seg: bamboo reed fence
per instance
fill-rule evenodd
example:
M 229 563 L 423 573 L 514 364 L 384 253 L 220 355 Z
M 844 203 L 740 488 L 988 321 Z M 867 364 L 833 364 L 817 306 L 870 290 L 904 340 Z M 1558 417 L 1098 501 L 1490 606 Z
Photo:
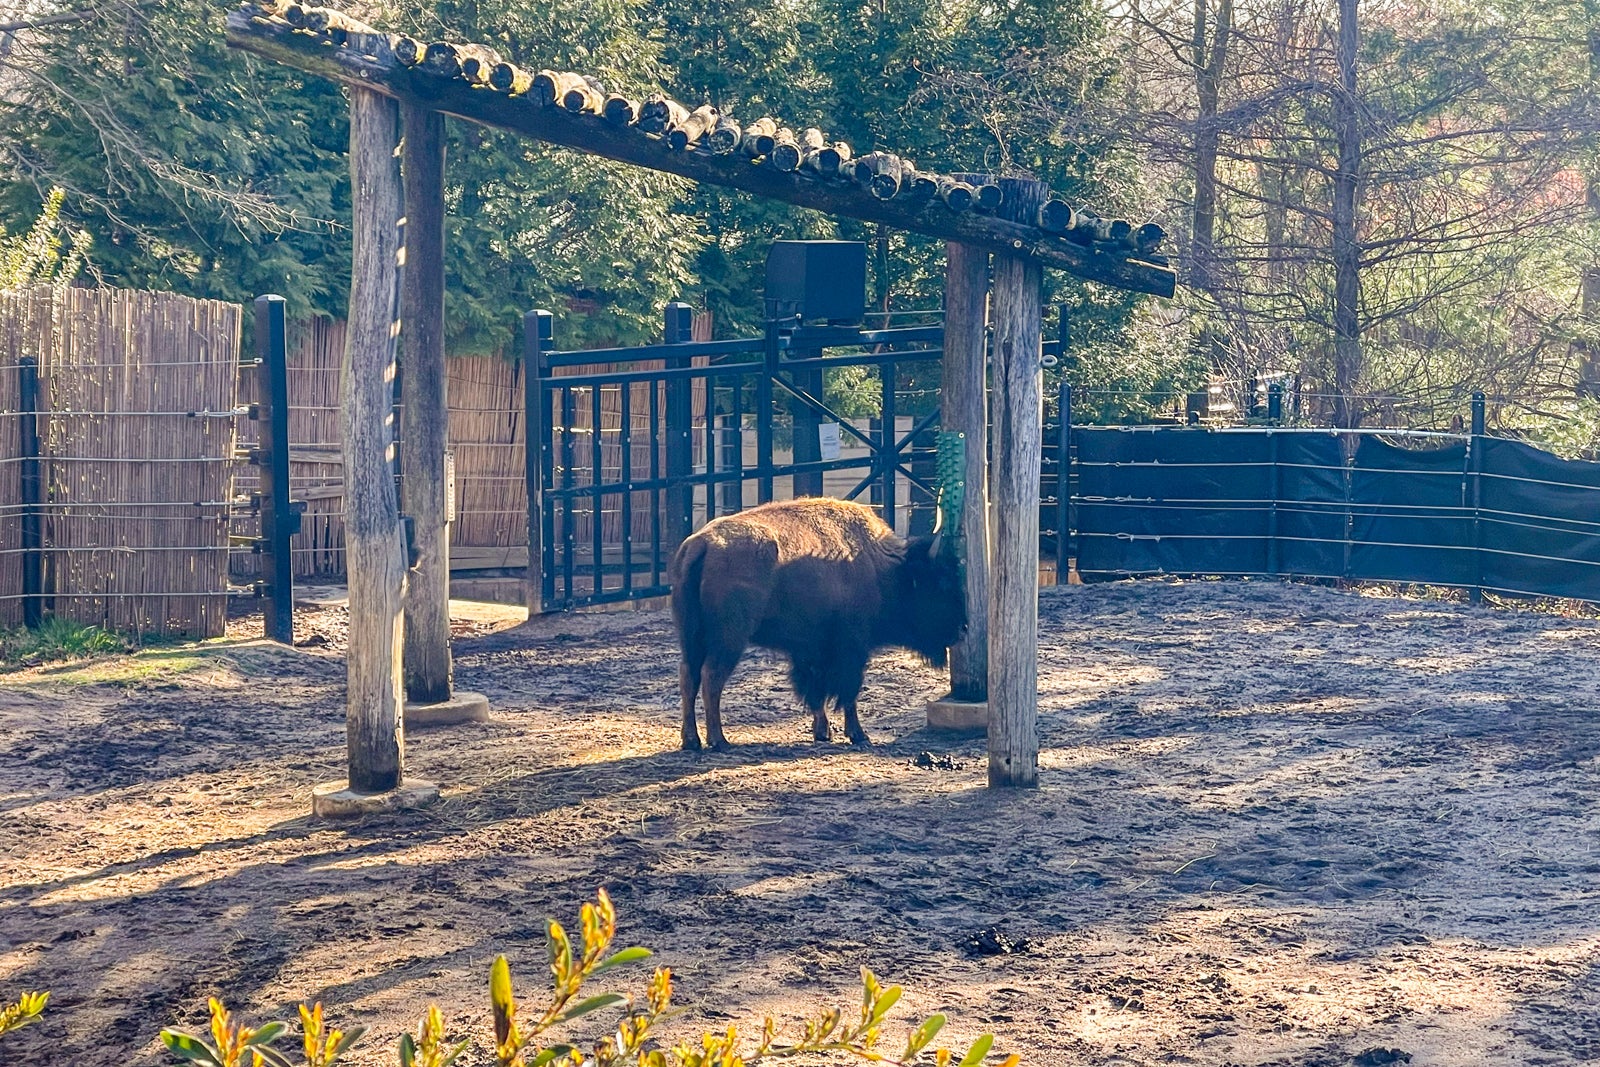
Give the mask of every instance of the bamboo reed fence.
M 453 357 L 448 361 L 449 447 L 454 455 L 456 516 L 451 528 L 452 571 L 516 570 L 527 566 L 527 547 L 523 371 L 519 363 L 492 357 Z M 342 465 L 339 434 L 338 379 L 345 332 L 342 321 L 316 319 L 290 324 L 288 379 L 290 400 L 291 498 L 307 502 L 301 529 L 291 542 L 296 579 L 336 579 L 343 576 Z M 620 386 L 601 391 L 601 477 L 615 481 L 622 465 Z M 587 484 L 593 473 L 592 399 L 586 390 L 574 399 L 574 475 L 578 484 Z M 636 385 L 630 398 L 631 456 L 634 472 L 649 470 L 651 444 L 648 435 L 649 385 Z M 620 495 L 613 494 L 602 500 L 602 539 L 607 545 L 622 544 Z M 650 534 L 650 492 L 639 491 L 632 501 L 634 537 L 643 544 Z M 233 553 L 232 575 L 248 582 L 258 574 L 257 558 L 246 548 Z M 589 544 L 592 517 L 587 509 L 573 509 L 574 539 Z M 258 483 L 255 468 L 241 463 L 235 470 L 239 495 L 249 495 Z M 237 517 L 233 533 L 242 537 L 256 536 L 258 523 L 248 514 Z M 256 375 L 244 374 L 240 385 L 241 404 L 256 399 Z M 254 423 L 240 419 L 241 451 L 254 443 L 258 430 Z M 694 324 L 695 340 L 709 339 L 710 317 L 701 315 Z M 703 388 L 695 388 L 695 414 L 698 423 L 704 412 Z M 704 442 L 697 429 L 697 457 Z M 665 412 L 664 397 L 658 393 L 659 410 Z
M 20 391 L 21 358 L 34 352 L 25 341 L 32 333 L 33 303 L 21 299 L 21 292 L 0 292 L 0 628 L 13 628 L 23 623 L 23 559 L 22 454 L 21 441 L 22 419 Z
M 0 525 L 0 619 L 13 626 L 21 617 L 20 483 L 18 369 L 22 355 L 39 361 L 39 420 L 44 502 L 40 508 L 47 607 L 57 616 L 126 632 L 159 635 L 217 636 L 225 629 L 238 357 L 241 310 L 237 305 L 150 292 L 43 287 L 0 293 L 0 487 L 4 518 Z

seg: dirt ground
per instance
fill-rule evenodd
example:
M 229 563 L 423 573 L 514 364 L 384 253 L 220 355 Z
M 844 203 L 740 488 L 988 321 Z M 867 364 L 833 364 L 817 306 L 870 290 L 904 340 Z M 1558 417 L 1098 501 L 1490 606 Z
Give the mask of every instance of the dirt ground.
M 1041 657 L 1042 789 L 988 792 L 981 741 L 929 735 L 921 708 L 942 691 L 939 674 L 897 654 L 876 661 L 862 706 L 873 749 L 815 743 L 774 659 L 747 659 L 728 694 L 730 755 L 679 753 L 671 624 L 665 613 L 559 616 L 496 632 L 492 616 L 459 622 L 458 683 L 493 700 L 494 722 L 412 733 L 408 768 L 445 786 L 443 803 L 428 811 L 335 825 L 308 818 L 310 787 L 343 775 L 341 608 L 321 607 L 303 625 L 320 643 L 300 652 L 229 640 L 0 677 L 0 993 L 53 989 L 47 1021 L 0 1043 L 0 1064 L 143 1065 L 163 1062 L 155 1039 L 162 1025 L 200 1026 L 211 994 L 255 1020 L 287 1016 L 300 999 L 321 998 L 372 1029 L 353 1065 L 392 1064 L 395 1037 L 437 999 L 454 1033 L 475 1041 L 463 1064 L 489 1063 L 485 987 L 492 956 L 506 952 L 524 990 L 542 978 L 544 917 L 570 918 L 601 884 L 616 898 L 625 941 L 651 946 L 679 977 L 678 1034 L 853 1000 L 863 963 L 907 989 L 897 1019 L 945 1010 L 957 1041 L 988 1029 L 1029 1064 L 1381 1064 L 1408 1053 L 1413 1064 L 1579 1064 L 1600 1062 L 1599 621 L 1268 583 L 1136 582 L 1043 591 Z

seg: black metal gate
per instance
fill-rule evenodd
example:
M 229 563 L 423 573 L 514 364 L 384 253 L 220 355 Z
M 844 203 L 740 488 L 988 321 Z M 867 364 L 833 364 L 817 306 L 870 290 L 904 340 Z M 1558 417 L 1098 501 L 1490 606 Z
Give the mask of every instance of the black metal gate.
M 828 494 L 854 500 L 866 492 L 891 526 L 897 525 L 902 485 L 921 525 L 930 525 L 934 501 L 932 447 L 938 420 L 938 368 L 944 331 L 939 324 L 868 330 L 853 326 L 803 326 L 793 319 L 772 321 L 762 337 L 706 342 L 690 341 L 691 308 L 668 305 L 663 344 L 587 351 L 554 351 L 551 313 L 532 311 L 525 317 L 530 566 L 537 569 L 540 610 L 549 611 L 665 595 L 671 552 L 698 524 L 753 504 L 793 496 Z M 824 374 L 833 368 L 867 368 L 876 371 L 878 415 L 862 428 L 824 401 Z

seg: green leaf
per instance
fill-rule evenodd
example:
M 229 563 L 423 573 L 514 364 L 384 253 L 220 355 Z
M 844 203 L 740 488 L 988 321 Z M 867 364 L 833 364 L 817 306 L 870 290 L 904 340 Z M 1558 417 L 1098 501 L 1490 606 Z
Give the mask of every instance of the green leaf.
M 470 1044 L 470 1040 L 464 1040 L 440 1062 L 440 1067 L 450 1067 L 467 1049 Z
M 414 1067 L 416 1048 L 411 1034 L 402 1034 L 399 1043 L 399 1058 L 401 1067 Z
M 901 998 L 903 989 L 899 986 L 892 986 L 882 992 L 876 1003 L 871 1014 L 871 1022 L 880 1022 L 886 1015 Z
M 651 957 L 653 953 L 648 949 L 641 947 L 631 947 L 622 950 L 604 960 L 595 967 L 592 973 L 598 973 L 611 968 L 640 962 Z
M 282 1021 L 274 1021 L 264 1025 L 245 1042 L 242 1046 L 253 1049 L 271 1044 L 287 1029 L 287 1024 Z
M 198 1038 L 187 1033 L 170 1030 L 163 1030 L 160 1036 L 163 1043 L 174 1054 L 187 1061 L 222 1067 L 221 1060 L 211 1048 Z
M 542 1050 L 528 1062 L 528 1067 L 544 1067 L 558 1057 L 566 1055 L 572 1051 L 572 1047 L 568 1045 L 556 1045 Z
M 626 998 L 620 994 L 612 993 L 606 993 L 587 998 L 569 1009 L 553 1021 L 557 1023 L 569 1021 L 599 1009 L 615 1004 L 624 1002 Z
M 332 1055 L 335 1060 L 341 1055 L 366 1033 L 366 1026 L 356 1026 L 347 1031 L 333 1049 Z
M 251 1048 L 252 1052 L 260 1057 L 270 1067 L 293 1067 L 292 1063 L 285 1054 L 275 1049 L 264 1046 L 246 1046 Z
M 994 1042 L 994 1038 L 992 1034 L 985 1033 L 977 1039 L 960 1062 L 959 1067 L 978 1067 L 987 1055 Z
M 515 1019 L 516 1003 L 513 996 L 509 964 L 504 955 L 499 955 L 491 965 L 490 992 L 496 1048 L 503 1047 L 512 1041 L 516 1029 Z M 516 1042 L 520 1044 L 520 1034 Z
M 902 1059 L 908 1060 L 927 1047 L 938 1033 L 944 1026 L 947 1020 L 943 1014 L 935 1014 L 927 1019 L 908 1039 L 905 1053 Z

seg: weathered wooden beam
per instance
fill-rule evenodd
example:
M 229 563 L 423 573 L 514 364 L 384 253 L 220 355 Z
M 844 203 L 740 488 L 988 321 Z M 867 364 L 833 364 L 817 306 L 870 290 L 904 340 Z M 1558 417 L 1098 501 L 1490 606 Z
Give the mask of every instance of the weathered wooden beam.
M 949 651 L 951 700 L 974 704 L 987 701 L 988 679 L 989 546 L 988 527 L 988 447 L 986 330 L 988 299 L 988 254 L 979 248 L 950 241 L 947 248 L 943 373 L 941 383 L 941 429 L 965 434 L 965 499 L 960 531 L 965 547 L 965 581 L 969 624 L 966 636 Z
M 1003 254 L 995 258 L 992 308 L 994 385 L 995 393 L 992 526 L 995 534 L 990 585 L 988 691 L 988 780 L 991 787 L 1034 787 L 1038 785 L 1037 658 L 1040 481 L 1042 445 L 1041 332 L 1042 274 L 1038 260 Z M 1049 194 L 1044 183 L 1002 178 L 1002 213 L 1013 219 L 1034 218 Z
M 401 381 L 404 422 L 402 437 L 402 506 L 412 525 L 412 546 L 417 560 L 408 577 L 405 599 L 403 670 L 406 699 L 415 704 L 436 704 L 451 699 L 453 682 L 448 611 L 450 561 L 445 476 L 445 453 L 448 416 L 444 332 L 444 116 L 407 100 L 401 104 L 405 230 L 405 264 L 402 281 L 401 334 L 404 371 Z
M 792 145 L 777 134 L 770 165 L 756 165 L 740 152 L 719 155 L 706 151 L 669 151 L 658 134 L 682 122 L 681 106 L 661 99 L 645 102 L 634 125 L 614 124 L 594 115 L 541 106 L 537 90 L 509 96 L 457 79 L 436 78 L 397 59 L 390 37 L 351 34 L 345 47 L 329 48 L 326 39 L 302 32 L 261 9 L 241 9 L 227 16 L 227 43 L 301 70 L 399 98 L 413 99 L 466 120 L 505 129 L 554 144 L 831 213 L 1018 256 L 1119 288 L 1171 297 L 1175 290 L 1176 273 L 1166 264 L 1136 257 L 1135 250 L 1103 248 L 1042 230 L 1033 217 L 1022 221 L 953 210 L 939 197 L 898 195 L 884 200 L 854 182 L 826 181 L 803 170 L 786 170 L 780 157 Z
M 405 555 L 392 469 L 392 408 L 394 299 L 401 193 L 396 147 L 398 114 L 395 101 L 369 91 L 351 93 L 350 134 L 353 257 L 346 343 L 341 370 L 341 425 L 344 455 L 344 528 L 349 600 L 349 642 L 347 656 L 347 740 L 350 790 L 367 794 L 391 791 L 400 785 L 403 769 L 401 654 Z

